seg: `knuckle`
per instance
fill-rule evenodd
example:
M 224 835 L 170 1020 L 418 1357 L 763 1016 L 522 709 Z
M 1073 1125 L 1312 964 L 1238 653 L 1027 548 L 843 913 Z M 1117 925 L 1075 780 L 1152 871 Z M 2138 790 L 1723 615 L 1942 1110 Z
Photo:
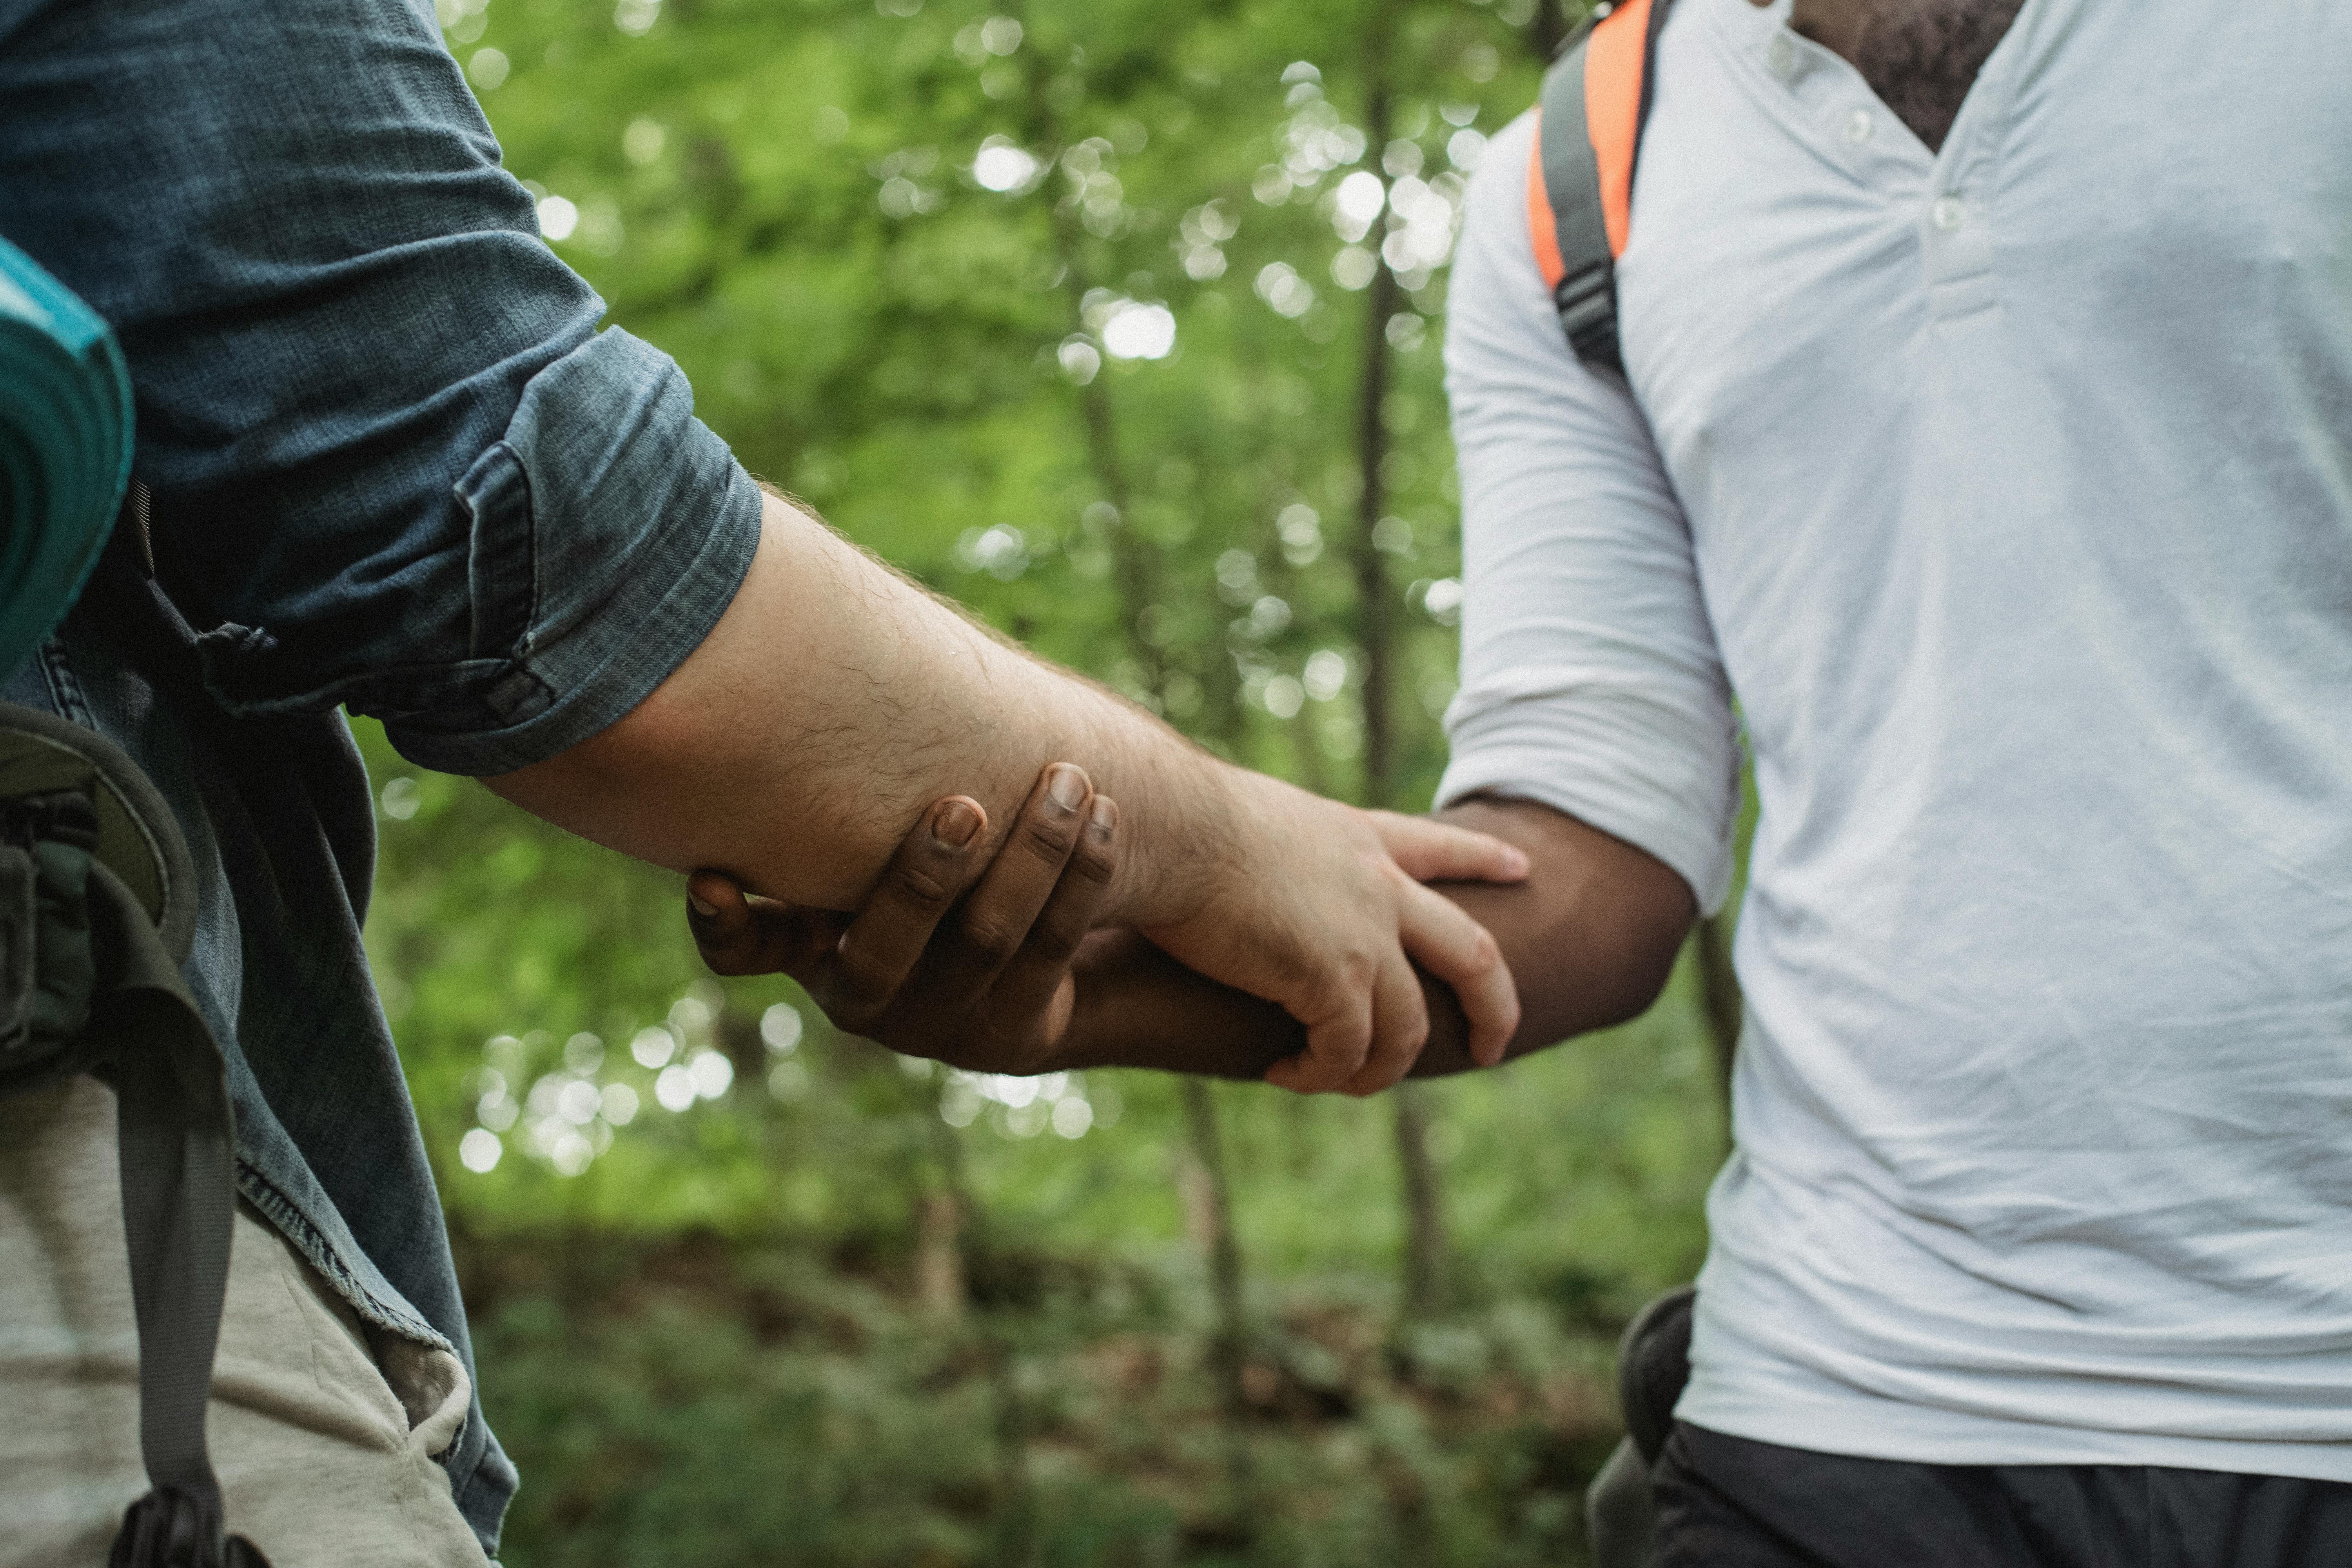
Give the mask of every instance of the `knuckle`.
M 1032 817 L 1024 821 L 1021 839 L 1024 848 L 1041 862 L 1057 865 L 1067 858 L 1075 838 L 1074 826 L 1070 821 L 1055 822 Z
M 952 896 L 952 890 L 945 879 L 928 868 L 918 865 L 903 864 L 894 868 L 891 879 L 892 890 L 898 900 L 925 910 L 943 908 Z
M 992 965 L 1001 964 L 1008 961 L 1018 948 L 1021 934 L 1005 921 L 982 918 L 976 918 L 967 922 L 961 937 L 962 945 L 973 956 Z
M 1084 845 L 1072 864 L 1071 872 L 1086 882 L 1096 884 L 1108 884 L 1115 871 L 1115 856 L 1108 847 L 1092 842 Z
M 1380 1062 L 1409 1061 L 1425 1043 L 1429 1033 L 1429 1023 L 1426 1012 L 1417 1009 L 1408 1015 L 1402 1008 L 1386 1022 L 1371 1058 Z
M 1300 989 L 1299 995 L 1308 1022 L 1344 1027 L 1349 1005 L 1358 993 L 1344 975 L 1335 972 L 1314 975 Z

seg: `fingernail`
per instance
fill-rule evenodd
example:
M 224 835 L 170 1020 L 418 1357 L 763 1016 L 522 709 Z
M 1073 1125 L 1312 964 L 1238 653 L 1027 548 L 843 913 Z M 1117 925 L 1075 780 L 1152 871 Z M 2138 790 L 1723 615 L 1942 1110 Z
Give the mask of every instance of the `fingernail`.
M 1088 790 L 1088 782 L 1084 773 L 1077 767 L 1068 764 L 1057 764 L 1049 772 L 1048 796 L 1052 802 L 1065 811 L 1075 811 L 1085 799 Z
M 1090 832 L 1098 842 L 1110 839 L 1116 822 L 1117 813 L 1115 805 L 1109 797 L 1097 795 L 1095 800 L 1090 815 Z
M 1531 870 L 1531 862 L 1526 853 L 1514 847 L 1507 847 L 1505 860 L 1506 868 L 1510 874 L 1525 876 Z
M 961 800 L 950 800 L 935 812 L 932 829 L 935 839 L 945 847 L 955 848 L 963 847 L 972 840 L 981 825 L 979 814 L 970 804 Z
M 696 913 L 705 918 L 714 917 L 718 911 L 716 906 L 690 892 L 688 895 L 689 905 Z

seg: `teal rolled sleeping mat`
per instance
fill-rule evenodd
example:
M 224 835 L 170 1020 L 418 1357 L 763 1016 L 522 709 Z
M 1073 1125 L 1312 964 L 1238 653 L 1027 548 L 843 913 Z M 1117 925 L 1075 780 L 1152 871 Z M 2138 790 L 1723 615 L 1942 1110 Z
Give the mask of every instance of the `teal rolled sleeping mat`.
M 71 606 L 100 554 L 129 479 L 132 445 L 131 385 L 121 351 L 105 321 L 16 247 L 0 239 L 0 679 L 19 667 Z
M 129 1504 L 108 1559 L 110 1568 L 269 1568 L 246 1539 L 227 1533 L 222 1493 L 208 1454 L 206 1418 L 235 1223 L 235 1120 L 223 1054 L 184 977 L 194 928 L 195 871 L 172 809 L 128 755 L 91 729 L 33 709 L 0 701 L 0 1094 L 33 1089 L 86 1071 L 104 1075 L 115 1089 L 125 1246 L 139 1344 L 140 1445 L 151 1489 Z M 21 251 L 0 240 L 0 678 L 16 672 L 72 605 L 98 563 L 129 483 L 133 418 L 126 365 L 106 322 Z

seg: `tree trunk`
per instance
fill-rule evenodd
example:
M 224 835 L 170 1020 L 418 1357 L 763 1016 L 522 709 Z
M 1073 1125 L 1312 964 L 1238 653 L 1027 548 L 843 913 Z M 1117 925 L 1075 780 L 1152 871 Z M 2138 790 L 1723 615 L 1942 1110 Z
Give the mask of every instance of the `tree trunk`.
M 1403 303 L 1403 291 L 1381 250 L 1374 229 L 1376 265 L 1367 290 L 1357 421 L 1360 494 L 1351 554 L 1357 590 L 1360 643 L 1362 655 L 1363 799 L 1371 807 L 1391 807 L 1396 794 L 1395 695 L 1400 660 L 1394 598 L 1376 531 L 1387 510 L 1384 469 L 1389 446 L 1384 410 L 1392 383 L 1388 323 Z M 1394 1135 L 1404 1194 L 1403 1299 L 1407 1316 L 1423 1319 L 1443 1310 L 1450 1288 L 1441 1178 L 1427 1144 L 1433 1108 L 1426 1086 L 1408 1081 L 1392 1091 Z M 1392 121 L 1389 66 L 1395 5 L 1382 5 L 1367 35 L 1367 145 L 1373 159 L 1381 157 L 1391 137 Z
M 962 1205 L 957 1194 L 941 1186 L 922 1192 L 918 1198 L 915 1275 L 918 1299 L 925 1314 L 946 1324 L 961 1321 L 969 1292 L 961 1243 Z
M 1230 1190 L 1212 1087 L 1206 1079 L 1187 1076 L 1181 1081 L 1190 1156 L 1199 1175 L 1189 1217 L 1200 1232 L 1209 1259 L 1216 1322 L 1210 1347 L 1210 1365 L 1227 1428 L 1229 1483 L 1236 1521 L 1245 1526 L 1249 1479 L 1248 1459 L 1244 1436 L 1248 1409 L 1244 1380 L 1245 1333 L 1242 1258 L 1231 1220 Z
M 1378 261 L 1369 287 L 1363 329 L 1363 362 L 1358 409 L 1358 440 L 1360 485 L 1356 530 L 1351 544 L 1362 658 L 1363 792 L 1366 804 L 1381 808 L 1391 805 L 1394 784 L 1395 619 L 1385 561 L 1374 540 L 1386 503 L 1382 469 L 1388 447 L 1384 412 L 1391 379 L 1386 324 L 1401 302 L 1402 291 L 1384 258 Z M 1384 144 L 1390 118 L 1387 93 L 1381 87 L 1375 99 L 1368 135 L 1376 148 Z
M 1579 22 L 1590 7 L 1580 0 L 1539 0 L 1526 34 L 1532 50 L 1539 60 L 1548 63 L 1556 56 L 1575 25 L 1569 15 L 1572 5 Z
M 1450 1258 L 1437 1168 L 1428 1148 L 1431 1113 L 1426 1085 L 1409 1081 L 1393 1091 L 1395 1101 L 1394 1128 L 1403 1181 L 1407 1226 L 1404 1268 L 1405 1315 L 1416 1321 L 1439 1317 L 1449 1306 Z
M 1004 1325 L 986 1311 L 971 1312 L 970 1279 L 988 1270 L 986 1215 L 970 1193 L 961 1134 L 939 1114 L 940 1075 L 925 1099 L 935 1179 L 918 1197 L 916 1275 L 919 1302 L 938 1323 L 969 1333 L 986 1370 L 991 1395 L 999 1501 L 990 1523 L 990 1561 L 1001 1568 L 1030 1568 L 1035 1558 L 1037 1500 L 1026 1460 L 1027 1411 L 1017 1383 L 1014 1348 Z

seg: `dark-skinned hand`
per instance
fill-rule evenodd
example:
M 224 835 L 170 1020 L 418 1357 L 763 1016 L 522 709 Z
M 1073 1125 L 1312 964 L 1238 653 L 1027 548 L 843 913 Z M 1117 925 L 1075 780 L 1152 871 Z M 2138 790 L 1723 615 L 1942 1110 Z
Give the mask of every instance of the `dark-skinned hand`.
M 938 801 L 905 840 L 866 905 L 854 915 L 790 907 L 747 895 L 723 873 L 699 871 L 689 882 L 688 924 L 706 961 L 719 974 L 785 973 L 799 980 L 836 1026 L 902 1051 L 974 1069 L 1023 1074 L 1054 1070 L 1074 1047 L 1090 1061 L 1229 1075 L 1265 1046 L 1250 1024 L 1267 1005 L 1192 973 L 1131 932 L 1088 931 L 1117 864 L 1117 810 L 1073 764 L 1055 764 L 1045 774 L 992 860 L 982 808 L 963 795 Z M 1362 814 L 1398 868 L 1415 879 L 1513 883 L 1524 874 L 1526 857 L 1499 839 L 1391 812 Z M 1384 1090 L 1414 1067 L 1420 1037 L 1409 1050 L 1371 1059 L 1339 1088 L 1356 1096 Z M 1274 1033 L 1288 1045 L 1246 1071 L 1281 1083 L 1299 1058 L 1296 1026 L 1276 1008 Z M 1468 1048 L 1473 1065 L 1493 1065 L 1501 1041 Z M 1461 1010 L 1443 986 L 1436 1005 L 1458 1026 Z M 1089 1039 L 1074 1041 L 1074 1015 L 1090 1023 Z M 1166 1018 L 1137 1017 L 1137 1007 L 1165 1006 Z M 1247 1037 L 1252 1048 L 1238 1057 L 1231 1047 Z M 1108 1020 L 1116 1040 L 1097 1039 Z
M 973 1070 L 1019 1074 L 1043 1071 L 1072 1014 L 1075 994 L 1069 966 L 1108 889 L 1118 854 L 1118 810 L 1073 763 L 1047 767 L 992 860 L 983 808 L 965 795 L 939 800 L 904 840 L 874 891 L 856 915 L 793 907 L 750 896 L 722 872 L 698 871 L 688 881 L 688 925 L 705 962 L 720 975 L 784 973 L 800 983 L 836 1027 L 898 1050 Z

